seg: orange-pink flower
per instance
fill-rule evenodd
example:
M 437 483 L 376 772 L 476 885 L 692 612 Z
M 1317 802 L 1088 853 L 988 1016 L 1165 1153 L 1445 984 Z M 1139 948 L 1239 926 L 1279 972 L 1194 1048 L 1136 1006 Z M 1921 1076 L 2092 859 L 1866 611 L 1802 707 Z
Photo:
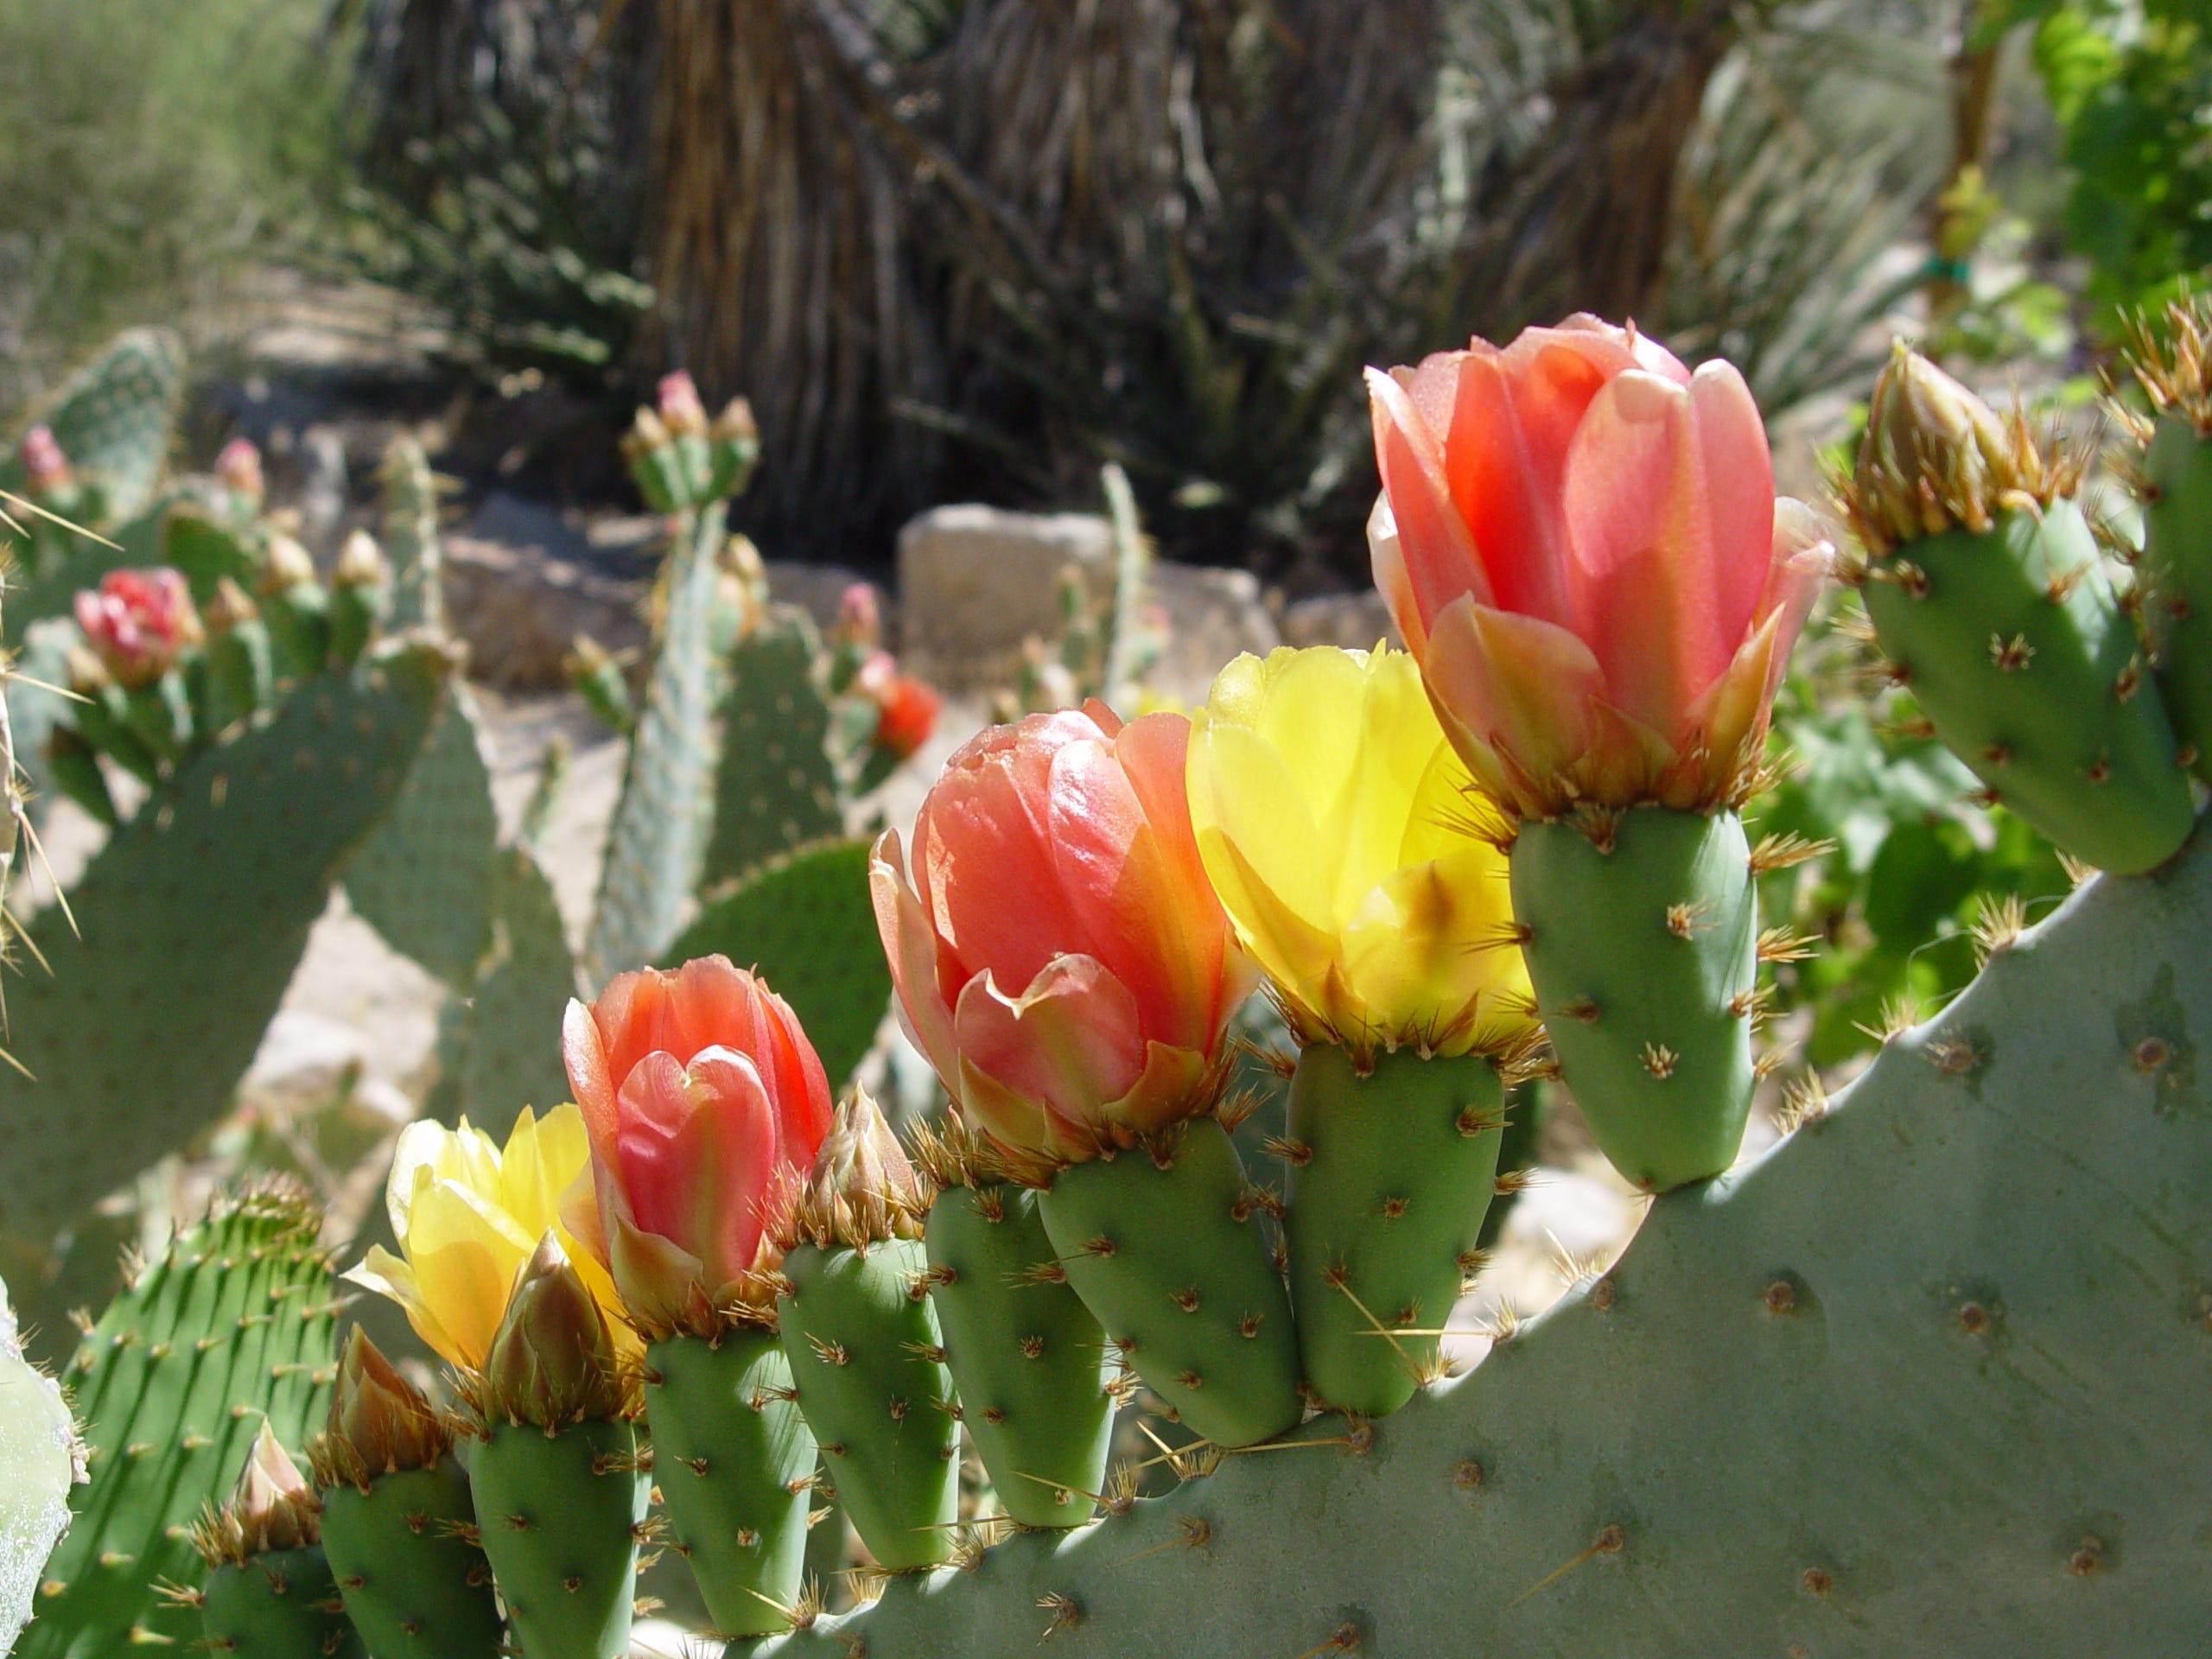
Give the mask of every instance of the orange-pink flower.
M 607 1266 L 632 1317 L 652 1336 L 681 1329 L 712 1335 L 735 1305 L 760 1298 L 759 1274 L 773 1266 L 772 1210 L 804 1177 L 831 1122 L 832 1100 L 823 1069 L 792 1011 L 760 981 L 716 955 L 669 969 L 618 975 L 591 1006 L 571 1001 L 563 1032 L 563 1058 L 591 1141 L 590 1190 L 573 1192 L 563 1215 L 574 1235 Z
M 930 683 L 899 671 L 896 661 L 889 653 L 880 650 L 871 652 L 855 677 L 856 688 L 875 703 L 879 714 L 869 741 L 900 761 L 911 757 L 931 735 L 943 705 L 940 695 Z
M 96 590 L 79 590 L 73 597 L 73 612 L 79 627 L 115 682 L 126 687 L 143 686 L 160 678 L 184 649 L 200 642 L 203 632 L 184 576 L 173 568 L 162 567 L 110 571 Z
M 1369 378 L 1383 493 L 1369 528 L 1376 581 L 1414 655 L 1446 731 L 1486 789 L 1526 817 L 1554 817 L 1580 800 L 1620 806 L 1649 800 L 1698 810 L 1738 799 L 1753 771 L 1788 653 L 1827 567 L 1829 549 L 1816 518 L 1797 502 L 1776 499 L 1764 428 L 1741 374 L 1722 361 L 1691 372 L 1654 340 L 1580 315 L 1554 328 L 1529 328 L 1503 349 L 1485 341 Z
M 1089 1159 L 1206 1108 L 1214 1096 L 1225 1023 L 1253 982 L 1199 860 L 1184 790 L 1189 721 L 1180 715 L 1153 714 L 1126 725 L 1095 699 L 1083 709 L 1040 715 L 987 730 L 953 755 L 916 819 L 909 861 L 894 832 L 877 842 L 872 875 L 877 916 L 907 1028 L 970 1119 L 1038 1171 Z

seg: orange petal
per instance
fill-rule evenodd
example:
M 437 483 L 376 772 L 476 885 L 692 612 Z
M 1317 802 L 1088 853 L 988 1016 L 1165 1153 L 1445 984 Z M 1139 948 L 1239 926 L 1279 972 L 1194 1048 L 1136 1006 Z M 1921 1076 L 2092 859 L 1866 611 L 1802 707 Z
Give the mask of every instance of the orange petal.
M 1439 617 L 1423 674 L 1441 714 L 1448 711 L 1447 733 L 1455 722 L 1529 779 L 1540 780 L 1567 775 L 1591 741 L 1589 704 L 1605 694 L 1605 681 L 1589 647 L 1566 629 L 1531 618 L 1479 607 L 1465 599 Z M 1465 753 L 1471 766 L 1481 779 L 1484 766 L 1478 753 Z

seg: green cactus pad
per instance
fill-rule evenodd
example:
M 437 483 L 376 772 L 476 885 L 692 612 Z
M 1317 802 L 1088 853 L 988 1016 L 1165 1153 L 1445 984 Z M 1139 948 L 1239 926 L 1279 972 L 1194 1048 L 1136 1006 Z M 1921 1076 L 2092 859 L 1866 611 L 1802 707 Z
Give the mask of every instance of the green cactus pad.
M 2103 870 L 2135 874 L 2155 868 L 2176 853 L 2190 831 L 2193 805 L 2171 728 L 2150 683 L 2133 621 L 2121 610 L 2088 522 L 2076 504 L 2062 499 L 2039 514 L 2008 509 L 1985 533 L 1954 530 L 1908 543 L 1864 584 L 1863 597 L 1880 643 L 1944 742 L 2003 803 L 2066 852 Z
M 722 745 L 715 785 L 714 828 L 706 850 L 702 880 L 709 885 L 743 876 L 782 853 L 844 832 L 837 777 L 828 752 L 831 708 L 816 676 L 822 645 L 810 620 L 801 611 L 777 607 L 730 651 L 722 707 Z
M 654 1344 L 647 1350 L 645 1396 L 658 1484 L 677 1548 L 685 1555 L 717 1635 L 727 1641 L 785 1630 L 804 1585 L 810 1504 L 817 1459 L 816 1440 L 792 1397 L 789 1363 L 774 1332 L 741 1326 L 730 1329 L 716 1343 L 683 1335 Z
M 1743 824 L 1732 811 L 1705 816 L 1647 805 L 1592 822 L 1524 823 L 1510 855 L 1513 912 L 1530 934 L 1522 947 L 1541 1014 L 1558 1056 L 1562 1076 L 1600 1148 L 1626 1179 L 1649 1191 L 1665 1191 L 1727 1169 L 1739 1150 L 1755 1079 L 1750 1038 L 1758 963 L 1756 899 Z
M 378 470 L 382 493 L 379 539 L 391 570 L 391 595 L 385 626 L 395 632 L 420 628 L 442 633 L 446 627 L 442 544 L 438 534 L 437 484 L 421 445 L 412 437 L 400 437 L 391 445 Z
M 304 580 L 261 599 L 261 612 L 271 641 L 273 671 L 280 682 L 299 682 L 322 674 L 331 664 L 330 594 L 318 583 Z
M 102 849 L 69 895 L 75 925 L 52 906 L 31 923 L 31 938 L 51 969 L 10 984 L 10 1050 L 35 1082 L 10 1071 L 0 1076 L 0 1121 L 9 1124 L 9 1154 L 0 1160 L 0 1230 L 39 1240 L 223 1114 L 277 1006 L 337 874 L 392 798 L 426 732 L 450 664 L 439 651 L 418 645 L 392 651 L 351 677 L 322 677 L 295 691 L 272 718 L 194 756 Z
M 184 387 L 185 356 L 181 338 L 168 329 L 141 328 L 122 333 L 43 402 L 33 418 L 49 427 L 75 473 L 99 488 L 109 524 L 136 517 L 152 503 L 165 467 Z M 21 493 L 21 463 L 11 455 L 0 472 L 0 486 Z
M 336 1301 L 327 1260 L 316 1240 L 319 1217 L 297 1196 L 270 1192 L 228 1199 L 137 1271 L 80 1344 L 65 1374 L 85 1429 L 89 1481 L 74 1494 L 73 1528 L 47 1567 L 34 1618 L 16 1649 L 17 1659 L 105 1659 L 136 1642 L 170 1640 L 180 1616 L 162 1604 L 156 1585 L 199 1586 L 207 1570 L 187 1531 L 203 1510 L 229 1496 L 264 1418 L 278 1439 L 298 1445 L 327 1408 Z
M 2145 543 L 2142 567 L 2157 656 L 2157 677 L 2177 740 L 2194 753 L 2192 763 L 2200 776 L 2212 779 L 2212 448 L 2188 420 L 2169 414 L 2159 420 L 2142 463 L 2150 485 L 2143 506 Z
M 490 1570 L 476 1541 L 476 1514 L 468 1478 L 456 1460 L 448 1456 L 435 1465 L 376 1476 L 365 1489 L 345 1485 L 323 1490 L 322 1541 L 349 1618 L 372 1659 L 496 1659 L 503 1651 L 502 1628 Z
M 209 1569 L 200 1606 L 207 1648 L 216 1653 L 238 1656 L 238 1659 L 357 1659 L 364 1651 L 359 1637 L 340 1607 L 339 1594 L 322 1547 L 315 1546 L 264 1553 L 241 1564 L 225 1563 Z
M 531 1424 L 499 1424 L 475 1450 L 469 1467 L 481 1537 L 523 1659 L 622 1659 L 628 1650 L 640 1536 L 647 1510 L 649 1478 L 639 1467 L 637 1431 L 630 1421 L 599 1420 L 569 1423 L 551 1432 Z
M 1505 1115 L 1499 1077 L 1488 1059 L 1478 1055 L 1425 1060 L 1409 1050 L 1380 1055 L 1364 1077 L 1344 1049 L 1318 1043 L 1302 1051 L 1291 1087 L 1289 1140 L 1293 1156 L 1287 1222 L 1291 1295 L 1305 1378 L 1322 1403 L 1376 1416 L 1396 1410 L 1439 1373 L 1439 1336 L 1465 1279 L 1478 1267 L 1479 1238 L 1497 1176 Z
M 466 990 L 449 996 L 442 1013 L 438 1048 L 440 1075 L 427 1107 L 443 1122 L 453 1122 L 464 1112 L 480 1122 L 509 1122 L 524 1104 L 544 1108 L 568 1097 L 569 1086 L 556 1044 L 546 1033 L 557 1031 L 567 1001 L 577 993 L 576 972 L 551 884 L 532 849 L 519 843 L 499 849 L 493 864 L 491 948 Z
M 796 1011 L 818 1052 L 834 1090 L 840 1090 L 872 1046 L 888 1006 L 892 987 L 868 887 L 868 843 L 858 840 L 828 842 L 773 860 L 742 881 L 710 899 L 700 916 L 663 955 L 669 963 L 717 953 L 757 970 Z
M 717 504 L 686 516 L 671 545 L 663 578 L 664 617 L 632 742 L 621 792 L 607 841 L 597 907 L 585 951 L 585 970 L 596 983 L 654 962 L 677 933 L 699 876 L 711 827 L 714 776 L 718 760 L 715 718 L 728 677 L 713 644 L 720 575 L 716 556 L 724 533 L 722 508 Z
M 0 1285 L 0 1653 L 8 1652 L 34 1608 L 34 1595 L 46 1562 L 70 1522 L 69 1497 L 79 1452 L 73 1417 L 57 1385 L 23 1358 L 4 1285 Z
M 991 1479 L 1002 1510 L 1021 1526 L 1048 1529 L 1074 1527 L 1090 1520 L 1103 1487 L 1114 1416 L 1104 1332 L 1067 1283 L 1037 1211 L 1037 1194 L 1016 1185 L 996 1183 L 977 1187 L 950 1185 L 939 1192 L 928 1214 L 924 1237 L 931 1274 L 931 1291 L 968 1432 Z
M 273 695 L 274 670 L 266 626 L 257 617 L 233 626 L 210 638 L 195 674 L 194 709 L 203 732 L 211 738 L 268 706 Z
M 186 486 L 164 505 L 159 522 L 160 563 L 178 569 L 187 578 L 195 603 L 205 605 L 226 576 L 250 592 L 257 570 L 255 555 L 246 543 L 247 527 L 229 520 L 221 507 Z
M 473 696 L 458 682 L 452 686 L 423 747 L 386 815 L 346 871 L 346 889 L 352 906 L 391 946 L 449 985 L 466 992 L 490 945 L 493 873 L 499 823 L 490 787 L 490 771 Z
M 2139 1659 L 2201 1653 L 2206 1630 L 2204 1497 L 2212 1479 L 2212 1099 L 2201 1056 L 2212 1021 L 2212 849 L 2202 845 L 2153 880 L 2096 880 L 1993 962 L 1939 1020 L 1896 1039 L 1825 1113 L 1720 1184 L 1659 1198 L 1623 1259 L 1448 1383 L 1357 1438 L 1325 1419 L 1300 1433 L 1310 1447 L 1242 1458 L 1073 1535 L 1015 1535 L 966 1571 L 892 1585 L 875 1606 L 756 1649 L 755 1659 L 1121 1659 L 1154 1655 L 1387 1659 L 1502 1656 L 2007 1659 Z
M 867 1253 L 801 1243 L 788 1254 L 783 1270 L 791 1287 L 778 1302 L 781 1338 L 798 1394 L 846 1514 L 879 1565 L 894 1573 L 942 1563 L 953 1553 L 958 1493 L 954 1394 L 933 1310 L 923 1289 L 927 1259 L 919 1240 L 894 1239 L 876 1243 Z
M 1039 1200 L 1040 1218 L 1072 1285 L 1127 1363 L 1192 1431 L 1226 1448 L 1262 1441 L 1295 1425 L 1301 1414 L 1296 1340 L 1284 1284 L 1258 1222 L 1262 1206 L 1247 1185 L 1243 1167 L 1218 1119 L 1202 1116 L 1168 1132 L 1157 1156 L 1141 1147 L 1062 1169 Z

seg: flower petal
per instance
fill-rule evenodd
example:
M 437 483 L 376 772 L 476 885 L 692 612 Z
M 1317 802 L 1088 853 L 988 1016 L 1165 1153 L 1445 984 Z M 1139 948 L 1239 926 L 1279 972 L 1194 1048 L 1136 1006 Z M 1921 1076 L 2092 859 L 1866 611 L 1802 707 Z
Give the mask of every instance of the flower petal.
M 950 1010 L 946 1003 L 938 936 L 908 878 L 898 831 L 887 829 L 874 844 L 870 867 L 871 895 L 880 938 L 893 979 L 898 1007 L 906 1033 L 950 1088 L 955 1074 L 957 1057 Z
M 1569 775 L 1591 741 L 1589 704 L 1605 693 L 1605 677 L 1589 647 L 1570 632 L 1538 620 L 1461 601 L 1440 616 L 1423 674 L 1434 703 L 1497 757 L 1510 763 L 1511 773 L 1542 789 Z M 1462 750 L 1471 766 L 1481 771 L 1478 755 Z
M 1454 499 L 1441 445 L 1459 371 L 1451 353 L 1429 358 L 1418 368 L 1389 374 L 1368 371 L 1376 458 L 1404 555 L 1404 570 L 1423 631 L 1433 623 L 1433 615 L 1459 594 L 1473 592 L 1484 604 L 1495 602 L 1478 549 Z M 1433 426 L 1416 405 L 1417 399 L 1437 405 L 1440 416 Z
M 988 975 L 970 982 L 963 994 L 954 1019 L 962 1052 L 974 1065 L 1004 1087 L 1079 1124 L 1093 1118 L 1101 1103 L 1119 1098 L 1135 1084 L 1144 1066 L 1145 1047 L 1141 1016 L 1134 995 L 1094 957 L 1065 955 L 1048 964 L 1016 1000 L 1007 997 Z

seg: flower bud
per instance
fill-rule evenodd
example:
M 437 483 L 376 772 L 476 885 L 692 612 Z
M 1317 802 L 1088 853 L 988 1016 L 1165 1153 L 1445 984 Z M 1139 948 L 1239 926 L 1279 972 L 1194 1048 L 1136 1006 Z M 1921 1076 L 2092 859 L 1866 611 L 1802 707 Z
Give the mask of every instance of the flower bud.
M 392 1366 L 362 1329 L 351 1330 L 341 1356 L 331 1402 L 327 1431 L 309 1451 L 317 1484 L 324 1487 L 345 1484 L 365 1485 L 377 1476 L 435 1465 L 452 1447 L 451 1430 L 427 1398 Z
M 225 576 L 219 580 L 214 594 L 201 609 L 202 622 L 207 633 L 212 636 L 226 633 L 256 619 L 258 612 L 252 601 L 232 577 Z
M 251 439 L 238 435 L 225 444 L 213 462 L 213 476 L 226 489 L 257 508 L 265 498 L 265 480 L 260 451 Z
M 571 1421 L 613 1419 L 625 1414 L 628 1405 L 616 1344 L 604 1315 L 552 1230 L 548 1229 L 518 1276 L 503 1319 L 488 1351 L 479 1386 L 479 1405 L 486 1418 L 552 1427 Z
M 390 567 L 375 539 L 365 531 L 356 530 L 346 539 L 333 573 L 333 585 L 340 588 L 373 588 L 389 580 Z
M 270 537 L 265 550 L 259 584 L 262 593 L 271 596 L 297 587 L 314 584 L 317 578 L 313 559 L 305 547 L 290 536 L 279 534 Z
M 321 1505 L 316 1494 L 264 1421 L 232 1496 L 223 1506 L 208 1511 L 194 1529 L 194 1541 L 210 1567 L 226 1562 L 239 1565 L 261 1554 L 303 1548 L 319 1543 Z
M 687 371 L 677 370 L 663 376 L 658 385 L 657 401 L 659 421 L 671 435 L 680 436 L 708 434 L 710 425 L 694 379 Z
M 805 1239 L 825 1249 L 841 1244 L 858 1250 L 893 1236 L 918 1238 L 931 1196 L 874 1102 L 864 1090 L 857 1090 L 837 1111 L 806 1183 L 781 1223 L 785 1248 Z
M 35 499 L 48 499 L 68 490 L 73 483 L 73 474 L 67 458 L 49 428 L 42 424 L 32 427 L 22 438 L 19 453 L 28 493 Z
M 861 582 L 849 584 L 841 594 L 838 618 L 830 635 L 834 644 L 849 645 L 873 652 L 880 648 L 882 634 L 880 609 L 874 588 L 871 583 Z
M 184 651 L 202 642 L 202 631 L 184 577 L 172 568 L 159 566 L 148 569 L 114 570 L 104 576 L 98 590 L 81 590 L 73 596 L 73 614 L 88 643 L 114 681 L 129 690 L 158 681 Z

